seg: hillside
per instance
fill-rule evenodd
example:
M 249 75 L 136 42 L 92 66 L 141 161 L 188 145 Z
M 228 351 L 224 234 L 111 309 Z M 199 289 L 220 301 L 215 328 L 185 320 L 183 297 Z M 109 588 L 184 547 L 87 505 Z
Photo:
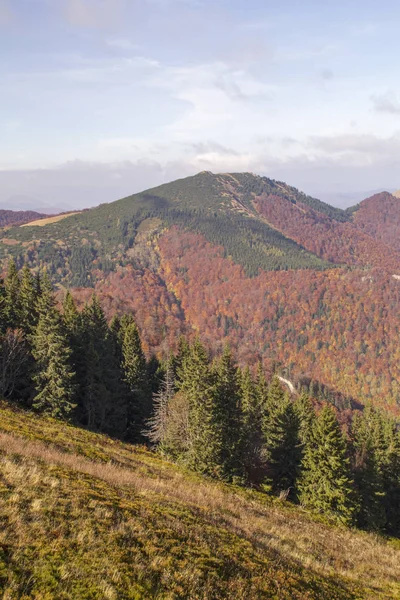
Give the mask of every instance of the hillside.
M 2 524 L 0 536 L 0 586 L 5 598 L 123 599 L 173 598 L 212 599 L 306 598 L 325 599 L 395 598 L 400 596 L 399 582 L 400 552 L 398 546 L 374 535 L 334 527 L 276 499 L 231 486 L 210 482 L 181 469 L 140 447 L 135 447 L 46 418 L 22 412 L 2 403 L 0 407 L 0 517 Z
M 12 226 L 25 224 L 48 216 L 34 211 L 20 211 L 6 210 L 0 209 L 0 227 L 8 227 Z
M 247 173 L 214 175 L 204 172 L 81 213 L 42 227 L 11 228 L 0 238 L 0 257 L 6 262 L 12 255 L 20 266 L 24 261 L 34 269 L 45 266 L 60 289 L 61 298 L 65 287 L 71 287 L 78 302 L 83 303 L 96 290 L 109 318 L 116 312 L 133 312 L 142 334 L 147 354 L 155 352 L 160 356 L 175 348 L 180 332 L 193 337 L 197 332 L 214 352 L 228 340 L 242 363 L 254 364 L 261 358 L 267 370 L 276 365 L 292 377 L 309 377 L 362 403 L 368 398 L 398 414 L 400 406 L 398 331 L 400 327 L 398 311 L 400 263 L 400 209 L 396 197 L 386 193 L 375 196 L 348 210 L 334 208 L 283 183 Z

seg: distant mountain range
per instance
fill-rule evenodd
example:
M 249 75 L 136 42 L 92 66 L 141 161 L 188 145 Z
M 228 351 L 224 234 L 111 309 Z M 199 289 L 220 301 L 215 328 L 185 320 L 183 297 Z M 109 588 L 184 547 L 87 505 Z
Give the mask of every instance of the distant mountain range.
M 383 191 L 344 211 L 305 194 L 287 184 L 248 173 L 218 174 L 203 172 L 66 218 L 43 227 L 15 227 L 3 232 L 0 242 L 0 257 L 4 261 L 12 256 L 21 264 L 25 261 L 34 268 L 46 266 L 59 287 L 71 286 L 78 300 L 83 301 L 96 290 L 109 315 L 122 310 L 132 310 L 143 333 L 146 350 L 163 353 L 176 344 L 179 333 L 199 334 L 212 349 L 218 349 L 227 340 L 236 351 L 240 362 L 254 363 L 261 357 L 267 369 L 279 364 L 281 371 L 292 377 L 318 381 L 324 389 L 331 389 L 363 402 L 368 399 L 400 413 L 400 353 L 398 339 L 400 328 L 400 204 L 396 195 Z

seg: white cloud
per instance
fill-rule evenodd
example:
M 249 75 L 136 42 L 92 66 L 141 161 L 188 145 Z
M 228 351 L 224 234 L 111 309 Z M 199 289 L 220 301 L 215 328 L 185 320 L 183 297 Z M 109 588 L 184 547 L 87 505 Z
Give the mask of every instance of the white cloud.
M 385 94 L 372 96 L 373 105 L 375 112 L 385 113 L 400 116 L 400 100 L 394 92 L 388 92 Z

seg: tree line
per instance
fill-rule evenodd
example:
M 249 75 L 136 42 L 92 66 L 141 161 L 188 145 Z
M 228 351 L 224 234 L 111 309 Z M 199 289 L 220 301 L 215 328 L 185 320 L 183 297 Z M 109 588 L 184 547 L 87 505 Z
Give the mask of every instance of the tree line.
M 236 365 L 229 347 L 212 359 L 198 338 L 191 345 L 182 336 L 176 353 L 161 362 L 153 357 L 147 360 L 143 351 L 137 326 L 131 315 L 115 316 L 109 324 L 95 295 L 79 312 L 70 293 L 66 292 L 61 311 L 58 307 L 51 283 L 46 274 L 33 275 L 26 266 L 19 272 L 11 261 L 5 281 L 0 285 L 0 394 L 33 410 L 132 442 L 148 442 L 170 458 L 204 475 L 239 485 L 250 486 L 298 503 L 304 507 L 331 517 L 341 523 L 400 535 L 400 435 L 395 421 L 370 405 L 355 414 L 348 432 L 343 433 L 332 405 L 316 407 L 306 392 L 291 396 L 285 392 L 278 377 L 266 381 L 261 365 L 254 376 L 249 368 L 241 369 Z

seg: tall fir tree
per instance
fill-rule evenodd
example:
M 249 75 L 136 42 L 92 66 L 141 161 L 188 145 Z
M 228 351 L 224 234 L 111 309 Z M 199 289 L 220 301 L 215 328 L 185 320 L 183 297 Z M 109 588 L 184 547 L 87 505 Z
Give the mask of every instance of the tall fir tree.
M 302 455 L 299 433 L 300 426 L 299 419 L 292 402 L 282 389 L 279 379 L 275 375 L 269 390 L 267 404 L 267 412 L 265 417 L 263 430 L 264 436 L 264 449 L 267 472 L 266 484 L 271 486 L 272 493 L 285 493 L 286 497 L 295 499 L 297 494 L 296 482 L 299 474 Z
M 21 272 L 19 295 L 20 326 L 27 335 L 32 333 L 38 321 L 38 307 L 37 309 L 38 296 L 35 284 L 35 279 L 27 265 L 25 265 Z
M 173 364 L 172 360 L 168 360 L 166 364 L 164 376 L 159 389 L 153 396 L 153 408 L 152 415 L 146 423 L 145 435 L 152 443 L 157 445 L 159 450 L 168 454 L 173 452 L 173 448 L 169 448 L 168 439 L 168 425 L 171 401 L 175 394 L 175 380 Z
M 244 371 L 239 373 L 241 408 L 241 445 L 242 457 L 246 480 L 250 484 L 260 484 L 264 478 L 264 461 L 262 456 L 263 442 L 263 432 L 262 428 L 263 418 L 263 404 L 261 399 L 264 394 L 258 394 L 249 369 L 247 366 Z
M 220 477 L 221 473 L 220 465 L 221 439 L 215 412 L 215 377 L 212 371 L 208 355 L 200 340 L 196 339 L 192 345 L 178 373 L 180 388 L 188 404 L 188 447 L 186 462 L 190 468 L 211 476 Z
M 112 336 L 107 324 L 104 313 L 96 296 L 93 296 L 91 302 L 85 306 L 81 314 L 82 321 L 80 338 L 84 360 L 83 371 L 81 379 L 80 394 L 81 408 L 85 424 L 92 429 L 103 431 L 116 436 L 123 436 L 126 430 L 126 399 L 120 384 L 121 373 L 115 355 Z
M 362 413 L 354 416 L 352 424 L 352 446 L 353 472 L 359 499 L 359 507 L 357 517 L 357 522 L 360 527 L 376 530 L 382 530 L 386 525 L 384 471 L 385 442 L 381 419 L 373 407 L 369 404 Z
M 302 474 L 298 483 L 300 503 L 305 507 L 320 513 L 330 515 L 338 522 L 348 525 L 353 523 L 356 511 L 356 506 L 353 481 L 350 469 L 350 463 L 347 453 L 347 445 L 332 407 L 325 406 L 317 417 L 312 434 L 312 441 L 306 447 L 302 464 Z
M 146 420 L 150 417 L 152 400 L 151 395 L 151 387 L 149 384 L 146 359 L 143 351 L 138 328 L 132 316 L 128 315 L 122 318 L 121 323 L 122 357 L 122 368 L 124 376 L 124 381 L 128 390 L 127 419 L 128 423 L 127 438 L 131 441 L 143 441 L 143 432 Z
M 301 443 L 304 448 L 310 440 L 316 416 L 313 404 L 310 397 L 304 389 L 299 396 L 295 400 L 294 407 L 299 419 L 299 435 Z
M 44 289 L 39 306 L 39 320 L 31 339 L 33 356 L 36 362 L 36 372 L 33 378 L 35 386 L 35 395 L 33 399 L 33 407 L 37 410 L 61 419 L 69 419 L 75 407 L 75 397 L 76 389 L 74 383 L 75 374 L 71 365 L 71 351 L 68 343 L 68 339 L 62 321 L 61 316 L 55 306 L 54 297 L 48 284 Z
M 226 346 L 221 357 L 217 359 L 214 365 L 215 388 L 213 409 L 217 434 L 221 445 L 218 460 L 221 477 L 229 481 L 243 481 L 245 475 L 243 463 L 240 432 L 241 422 L 241 406 L 240 389 L 237 369 L 233 361 L 230 348 Z

